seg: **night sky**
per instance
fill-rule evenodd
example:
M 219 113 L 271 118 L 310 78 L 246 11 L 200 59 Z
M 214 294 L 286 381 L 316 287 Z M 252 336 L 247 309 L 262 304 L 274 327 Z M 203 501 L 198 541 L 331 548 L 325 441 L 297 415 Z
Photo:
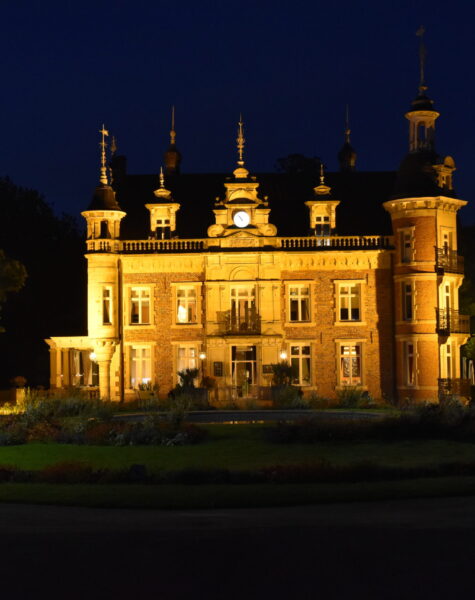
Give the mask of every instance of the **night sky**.
M 358 154 L 357 170 L 395 170 L 407 149 L 408 126 L 404 116 L 417 92 L 419 79 L 417 30 L 422 23 L 426 29 L 428 93 L 441 115 L 437 122 L 437 150 L 441 155 L 452 154 L 456 163 L 455 184 L 459 197 L 472 201 L 475 197 L 475 119 L 473 110 L 475 37 L 475 4 L 471 1 L 364 1 L 359 2 L 277 1 L 128 1 L 88 2 L 6 0 L 0 3 L 0 46 L 3 74 L 0 119 L 0 175 L 8 175 L 19 185 L 38 189 L 57 210 L 75 215 L 87 207 L 99 173 L 99 130 L 102 123 L 116 136 L 119 152 L 127 156 L 129 173 L 158 173 L 167 146 L 171 104 L 176 106 L 177 145 L 183 155 L 182 172 L 232 172 L 235 162 L 236 122 L 241 111 L 245 122 L 246 162 L 251 172 L 274 171 L 276 160 L 293 152 L 322 158 L 329 171 L 338 169 L 337 153 L 343 142 L 345 104 L 350 103 L 351 141 Z M 475 222 L 475 206 L 461 211 L 465 223 Z

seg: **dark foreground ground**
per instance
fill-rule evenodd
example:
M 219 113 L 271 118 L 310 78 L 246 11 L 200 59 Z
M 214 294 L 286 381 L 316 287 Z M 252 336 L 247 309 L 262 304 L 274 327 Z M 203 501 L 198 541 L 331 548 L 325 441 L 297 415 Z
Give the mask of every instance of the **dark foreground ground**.
M 225 600 L 262 598 L 345 599 L 350 598 L 407 599 L 471 598 L 475 590 L 475 498 L 450 498 L 446 499 L 344 504 L 298 508 L 175 512 L 94 509 L 0 504 L 0 597 L 17 599 L 44 598 L 86 599 L 161 598 L 168 600 L 217 598 Z

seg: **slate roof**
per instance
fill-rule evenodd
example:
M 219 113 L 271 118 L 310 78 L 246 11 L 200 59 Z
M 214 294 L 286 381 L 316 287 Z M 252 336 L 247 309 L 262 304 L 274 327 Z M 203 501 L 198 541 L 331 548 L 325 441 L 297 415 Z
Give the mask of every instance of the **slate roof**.
M 396 179 L 396 172 L 353 172 L 325 173 L 325 184 L 332 188 L 331 197 L 340 201 L 337 211 L 337 235 L 388 235 L 392 234 L 390 217 L 381 204 L 391 197 Z M 269 222 L 277 226 L 278 236 L 304 236 L 308 234 L 308 209 L 304 203 L 314 197 L 313 188 L 319 184 L 318 176 L 306 173 L 252 173 L 259 184 L 259 197 L 268 196 L 270 212 Z M 224 198 L 224 183 L 230 180 L 230 174 L 210 173 L 182 174 L 166 176 L 165 187 L 170 190 L 174 201 L 180 203 L 181 207 L 177 214 L 177 235 L 182 238 L 207 238 L 207 227 L 215 222 L 213 211 L 216 198 Z M 121 223 L 122 239 L 146 239 L 149 234 L 149 213 L 144 204 L 155 202 L 153 192 L 159 185 L 157 175 L 123 174 L 115 184 L 118 202 L 127 215 Z

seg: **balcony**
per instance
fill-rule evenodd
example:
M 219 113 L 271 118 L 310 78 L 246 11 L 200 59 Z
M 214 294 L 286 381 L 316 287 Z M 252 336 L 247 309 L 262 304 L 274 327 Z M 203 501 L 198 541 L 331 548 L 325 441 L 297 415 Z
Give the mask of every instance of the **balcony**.
M 459 256 L 457 252 L 448 248 L 439 248 L 435 247 L 436 255 L 436 269 L 439 274 L 450 273 L 457 273 L 464 274 L 464 261 L 463 257 Z
M 451 397 L 456 396 L 470 399 L 471 395 L 471 383 L 469 379 L 453 378 L 442 378 L 438 380 L 438 397 L 441 402 Z
M 437 334 L 446 336 L 457 333 L 464 334 L 470 334 L 470 317 L 467 315 L 461 315 L 458 310 L 448 309 L 436 309 L 437 319 Z
M 259 335 L 261 332 L 261 319 L 256 310 L 251 308 L 243 314 L 238 314 L 234 311 L 230 310 L 221 312 L 219 316 L 220 332 L 223 335 Z

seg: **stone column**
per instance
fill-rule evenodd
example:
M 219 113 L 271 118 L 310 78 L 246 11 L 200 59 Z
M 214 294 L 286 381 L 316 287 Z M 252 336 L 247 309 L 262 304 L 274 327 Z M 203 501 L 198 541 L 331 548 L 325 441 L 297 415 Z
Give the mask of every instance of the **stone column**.
M 110 373 L 112 357 L 115 351 L 115 348 L 118 342 L 114 339 L 96 339 L 94 342 L 94 351 L 96 355 L 96 359 L 99 366 L 99 378 L 100 398 L 103 400 L 110 400 L 111 396 L 111 380 Z

